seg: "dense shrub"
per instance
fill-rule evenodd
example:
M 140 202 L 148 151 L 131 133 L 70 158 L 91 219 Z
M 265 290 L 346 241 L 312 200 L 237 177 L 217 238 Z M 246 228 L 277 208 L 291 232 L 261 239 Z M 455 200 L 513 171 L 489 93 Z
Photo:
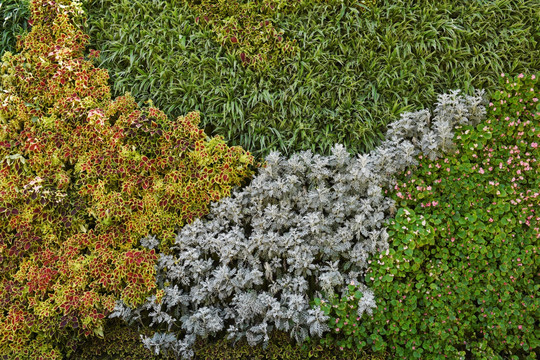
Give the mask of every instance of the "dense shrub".
M 306 0 L 286 12 L 277 11 L 268 19 L 276 30 L 284 32 L 284 41 L 296 41 L 298 55 L 263 72 L 241 65 L 239 43 L 222 45 L 216 38 L 213 25 L 204 26 L 203 15 L 181 0 L 154 1 L 138 0 L 87 0 L 85 4 L 90 12 L 88 32 L 94 47 L 101 49 L 100 63 L 111 72 L 113 94 L 122 94 L 129 90 L 140 102 L 149 99 L 172 118 L 197 109 L 204 115 L 201 125 L 207 133 L 222 135 L 229 144 L 240 145 L 262 158 L 275 149 L 289 156 L 304 149 L 327 156 L 335 143 L 342 143 L 353 153 L 363 153 L 376 147 L 384 137 L 387 124 L 398 119 L 401 113 L 430 107 L 436 100 L 436 95 L 457 88 L 472 96 L 472 88 L 485 88 L 489 96 L 497 84 L 496 74 L 503 72 L 531 72 L 540 68 L 540 40 L 536 25 L 539 21 L 538 0 L 486 1 L 379 0 L 362 11 L 359 0 Z M 238 1 L 240 5 L 258 2 Z
M 21 54 L 6 53 L 1 64 L 0 127 L 0 355 L 27 358 L 59 358 L 55 343 L 63 347 L 65 336 L 102 335 L 103 318 L 112 310 L 118 298 L 135 305 L 154 292 L 156 249 L 150 250 L 140 247 L 139 240 L 150 233 L 162 239 L 159 250 L 166 252 L 178 228 L 207 212 L 209 202 L 230 194 L 230 189 L 251 173 L 252 157 L 240 148 L 228 148 L 220 137 L 209 139 L 197 126 L 200 117 L 196 112 L 169 122 L 164 113 L 152 106 L 140 109 L 129 94 L 111 102 L 107 71 L 95 68 L 83 55 L 87 37 L 81 30 L 84 19 L 80 4 L 67 0 L 58 1 L 34 0 L 31 5 L 33 27 L 22 43 Z
M 273 329 L 287 332 L 299 343 L 309 336 L 320 336 L 328 329 L 326 316 L 318 309 L 310 309 L 309 298 L 345 291 L 351 282 L 360 288 L 357 316 L 372 309 L 375 304 L 372 292 L 362 284 L 368 256 L 388 249 L 387 236 L 383 223 L 392 213 L 394 202 L 382 194 L 382 188 L 392 186 L 394 174 L 416 163 L 415 156 L 420 151 L 433 158 L 452 147 L 452 128 L 458 124 L 479 122 L 485 112 L 481 92 L 475 97 L 462 97 L 455 91 L 440 97 L 432 122 L 429 110 L 404 114 L 400 120 L 391 126 L 385 142 L 370 154 L 353 157 L 342 146 L 336 145 L 330 157 L 303 152 L 287 158 L 274 152 L 266 158 L 266 164 L 248 186 L 215 204 L 205 221 L 197 220 L 180 230 L 171 254 L 161 256 L 158 263 L 158 287 L 163 290 L 163 297 L 151 297 L 143 306 L 133 309 L 119 301 L 112 316 L 119 316 L 131 322 L 151 320 L 150 325 L 161 331 L 143 341 L 157 352 L 172 352 L 187 358 L 193 355 L 191 347 L 197 338 L 225 334 L 237 340 L 245 337 L 250 345 L 268 342 Z M 159 243 L 158 238 L 146 239 L 143 245 L 152 248 Z
M 353 342 L 355 346 L 368 347 L 376 351 L 388 350 L 401 359 L 419 358 L 428 359 L 536 359 L 539 346 L 538 326 L 540 318 L 539 273 L 540 218 L 538 214 L 540 190 L 539 152 L 540 136 L 540 110 L 538 80 L 539 74 L 527 76 L 521 74 L 512 79 L 502 75 L 502 90 L 495 92 L 486 120 L 477 126 L 462 125 L 456 134 L 457 146 L 453 153 L 435 161 L 419 156 L 419 169 L 410 176 L 401 176 L 391 196 L 400 206 L 395 219 L 389 223 L 390 247 L 386 253 L 371 258 L 366 281 L 376 294 L 377 310 L 360 321 L 354 334 L 342 337 L 332 321 L 334 336 L 328 336 L 327 341 L 336 340 L 341 347 Z
M 6 51 L 15 51 L 18 36 L 26 33 L 29 27 L 28 25 L 29 11 L 29 0 L 3 0 L 0 4 L 0 22 L 2 25 L 2 31 L 0 35 L 0 58 Z

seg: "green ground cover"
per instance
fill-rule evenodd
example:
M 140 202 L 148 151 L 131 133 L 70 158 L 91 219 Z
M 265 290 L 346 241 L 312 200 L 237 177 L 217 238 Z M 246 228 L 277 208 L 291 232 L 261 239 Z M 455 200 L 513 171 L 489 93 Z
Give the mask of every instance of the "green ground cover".
M 202 124 L 209 133 L 223 135 L 229 144 L 242 146 L 258 156 L 277 149 L 288 155 L 304 148 L 326 154 L 335 142 L 344 143 L 352 153 L 371 149 L 379 142 L 386 125 L 404 111 L 419 110 L 431 106 L 437 93 L 459 88 L 470 95 L 473 88 L 486 88 L 489 94 L 497 83 L 497 73 L 526 73 L 540 68 L 540 5 L 535 0 L 471 1 L 377 1 L 366 11 L 359 10 L 357 1 L 304 1 L 284 14 L 271 14 L 268 18 L 287 40 L 296 40 L 298 53 L 280 65 L 256 71 L 243 65 L 238 54 L 218 42 L 212 28 L 195 20 L 201 15 L 182 0 L 163 1 L 129 0 L 91 0 L 85 3 L 89 14 L 88 26 L 92 47 L 101 50 L 100 65 L 109 70 L 114 96 L 129 91 L 141 102 L 150 99 L 173 118 L 192 110 L 201 110 Z

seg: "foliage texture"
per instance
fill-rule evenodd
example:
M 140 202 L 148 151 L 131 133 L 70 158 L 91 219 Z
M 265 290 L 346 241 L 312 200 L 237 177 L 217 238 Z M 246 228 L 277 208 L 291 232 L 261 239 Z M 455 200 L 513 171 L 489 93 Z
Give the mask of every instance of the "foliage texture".
M 202 14 L 182 0 L 153 1 L 139 0 L 87 0 L 86 4 L 89 14 L 88 29 L 93 46 L 102 50 L 99 61 L 111 73 L 113 95 L 130 91 L 140 102 L 150 99 L 172 118 L 196 109 L 205 115 L 201 125 L 207 133 L 222 135 L 229 144 L 240 145 L 261 158 L 275 149 L 289 156 L 303 149 L 328 156 L 334 143 L 342 143 L 352 153 L 364 153 L 378 146 L 383 139 L 387 124 L 399 119 L 401 113 L 429 108 L 436 100 L 436 95 L 452 89 L 462 89 L 465 95 L 473 95 L 473 88 L 486 90 L 488 96 L 497 86 L 497 73 L 528 73 L 540 69 L 540 33 L 537 25 L 540 21 L 540 6 L 537 0 L 473 1 L 450 0 L 440 1 L 380 0 L 361 9 L 357 0 L 304 1 L 286 11 L 274 11 L 268 20 L 276 31 L 284 33 L 284 41 L 296 41 L 298 53 L 286 63 L 261 71 L 243 65 L 239 55 L 241 43 L 217 41 L 213 23 L 206 26 Z M 219 9 L 233 6 L 236 2 L 219 2 Z M 239 5 L 258 2 L 238 1 Z
M 0 131 L 0 354 L 13 358 L 59 358 L 59 350 L 55 346 L 64 336 L 103 335 L 103 322 L 119 297 L 130 304 L 140 303 L 155 290 L 155 270 L 156 250 L 166 251 L 173 240 L 177 228 L 208 212 L 208 202 L 230 194 L 231 188 L 251 173 L 252 156 L 239 148 L 226 146 L 221 137 L 210 139 L 197 126 L 200 117 L 196 112 L 169 122 L 164 113 L 152 106 L 139 109 L 133 98 L 127 95 L 111 101 L 107 71 L 93 67 L 91 60 L 97 53 L 91 50 L 86 60 L 83 52 L 88 38 L 81 30 L 84 19 L 81 4 L 66 0 L 56 2 L 37 0 L 31 2 L 32 29 L 22 42 L 21 52 L 17 54 L 6 53 L 1 64 Z M 139 240 L 149 234 L 158 235 L 163 242 L 151 250 L 140 247 Z
M 240 1 L 206 0 L 198 1 L 188 0 L 188 4 L 200 15 L 194 20 L 198 23 L 211 26 L 214 33 L 216 41 L 226 47 L 241 60 L 242 64 L 260 70 L 272 66 L 282 66 L 288 63 L 290 59 L 299 55 L 299 48 L 296 44 L 296 39 L 289 41 L 284 36 L 284 32 L 275 28 L 272 20 L 277 14 L 284 15 L 296 10 L 300 7 L 314 2 L 310 0 L 297 0 L 293 1 L 275 0 L 252 1 L 248 2 Z M 360 1 L 354 6 L 364 12 L 367 5 Z
M 270 332 L 275 329 L 289 333 L 296 341 L 301 342 L 309 336 L 320 337 L 328 328 L 328 317 L 317 307 L 311 308 L 308 300 L 314 296 L 330 297 L 336 292 L 347 293 L 349 284 L 357 286 L 357 317 L 372 310 L 375 305 L 373 292 L 362 284 L 369 255 L 388 250 L 387 235 L 383 223 L 394 211 L 394 201 L 382 193 L 382 189 L 394 185 L 394 175 L 417 163 L 415 157 L 420 151 L 432 158 L 452 148 L 453 127 L 459 124 L 477 124 L 485 114 L 483 91 L 474 96 L 460 96 L 458 91 L 440 96 L 433 120 L 428 110 L 403 114 L 401 119 L 390 127 L 386 141 L 369 154 L 352 157 L 340 144 L 334 147 L 330 156 L 314 155 L 309 151 L 296 154 L 288 158 L 272 152 L 266 159 L 266 164 L 248 186 L 215 204 L 205 221 L 198 219 L 181 229 L 172 248 L 173 253 L 161 256 L 158 262 L 158 286 L 164 293 L 162 298 L 151 297 L 146 304 L 135 309 L 118 302 L 112 317 L 119 316 L 131 322 L 151 319 L 150 326 L 165 329 L 142 341 L 157 353 L 170 351 L 185 358 L 193 356 L 192 346 L 198 336 L 204 338 L 227 332 L 229 339 L 246 338 L 249 344 L 268 343 Z M 159 242 L 155 239 L 145 244 L 151 248 Z
M 319 345 L 313 344 L 309 346 L 303 346 L 294 343 L 285 332 L 274 331 L 270 336 L 269 344 L 265 347 L 261 346 L 252 346 L 243 340 L 233 345 L 230 341 L 223 339 L 213 342 L 202 341 L 198 340 L 194 346 L 195 352 L 195 360 L 212 360 L 216 359 L 243 360 L 303 360 L 308 359 L 331 360 L 339 360 L 343 359 L 354 360 L 382 360 L 387 359 L 386 354 L 372 354 L 360 351 L 340 351 L 333 346 L 323 347 Z
M 106 323 L 104 330 L 104 339 L 94 337 L 88 338 L 73 344 L 73 352 L 67 359 L 80 360 L 145 360 L 149 359 L 158 360 L 162 360 L 175 359 L 171 357 L 156 356 L 141 343 L 140 338 L 141 334 L 147 335 L 151 334 L 151 330 L 147 328 L 143 329 L 130 326 L 117 319 Z
M 428 359 L 537 359 L 539 345 L 540 292 L 539 273 L 540 218 L 538 213 L 540 190 L 539 146 L 540 142 L 540 110 L 538 80 L 539 74 L 509 78 L 502 73 L 501 90 L 495 93 L 489 106 L 487 119 L 476 126 L 462 124 L 456 134 L 457 146 L 455 151 L 435 161 L 421 156 L 418 170 L 410 176 L 401 176 L 391 196 L 400 206 L 396 218 L 389 223 L 390 248 L 387 253 L 372 257 L 366 280 L 377 296 L 377 310 L 361 321 L 355 333 L 345 338 L 338 335 L 339 329 L 335 326 L 331 338 L 343 346 L 351 342 L 360 347 L 368 346 L 375 351 L 387 350 L 401 359 L 421 358 Z
M 14 52 L 17 45 L 18 36 L 24 34 L 28 31 L 29 5 L 29 0 L 0 0 L 0 22 L 2 25 L 2 31 L 0 34 L 0 57 L 7 51 Z

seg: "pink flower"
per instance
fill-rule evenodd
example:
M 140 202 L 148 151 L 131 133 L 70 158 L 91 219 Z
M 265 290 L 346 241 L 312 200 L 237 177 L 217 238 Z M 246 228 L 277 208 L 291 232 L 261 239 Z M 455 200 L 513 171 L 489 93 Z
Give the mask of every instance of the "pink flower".
M 504 77 L 506 75 L 503 73 L 501 73 L 501 77 Z
M 531 147 L 536 148 L 537 148 L 538 144 L 536 142 L 532 142 L 534 143 L 531 143 Z
M 536 78 L 535 75 L 532 75 L 531 78 L 533 80 Z
M 518 77 L 518 78 L 522 78 L 525 76 L 523 74 L 519 74 Z

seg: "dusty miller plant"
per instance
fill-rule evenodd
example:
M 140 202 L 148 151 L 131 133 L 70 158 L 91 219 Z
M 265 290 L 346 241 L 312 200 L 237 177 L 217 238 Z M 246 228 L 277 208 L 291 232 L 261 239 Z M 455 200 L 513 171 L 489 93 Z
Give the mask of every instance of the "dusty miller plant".
M 152 297 L 139 309 L 129 309 L 120 301 L 111 317 L 120 316 L 131 322 L 147 317 L 163 331 L 142 340 L 154 352 L 173 351 L 178 357 L 189 358 L 193 356 L 191 346 L 198 336 L 205 337 L 225 332 L 229 338 L 239 339 L 245 337 L 250 344 L 267 343 L 271 329 L 286 331 L 299 342 L 310 336 L 321 336 L 328 329 L 327 318 L 321 310 L 310 308 L 309 300 L 315 296 L 326 298 L 337 292 L 343 294 L 351 283 L 359 286 L 364 295 L 359 301 L 359 316 L 375 307 L 373 292 L 362 284 L 367 265 L 368 255 L 388 249 L 388 235 L 383 223 L 395 212 L 394 201 L 384 195 L 383 189 L 393 185 L 395 174 L 417 164 L 416 157 L 420 152 L 432 158 L 452 149 L 453 128 L 459 124 L 477 124 L 485 115 L 483 91 L 476 92 L 476 96 L 461 96 L 457 90 L 438 97 L 433 119 L 428 110 L 402 114 L 400 119 L 389 126 L 385 141 L 371 153 L 352 157 L 342 145 L 335 145 L 330 156 L 315 155 L 308 151 L 295 154 L 288 159 L 275 152 L 266 157 L 267 164 L 248 186 L 215 204 L 207 217 L 184 227 L 176 238 L 173 255 L 161 255 L 157 265 L 157 281 L 164 294 L 161 300 Z M 142 245 L 156 247 L 157 239 L 150 237 L 143 240 Z

